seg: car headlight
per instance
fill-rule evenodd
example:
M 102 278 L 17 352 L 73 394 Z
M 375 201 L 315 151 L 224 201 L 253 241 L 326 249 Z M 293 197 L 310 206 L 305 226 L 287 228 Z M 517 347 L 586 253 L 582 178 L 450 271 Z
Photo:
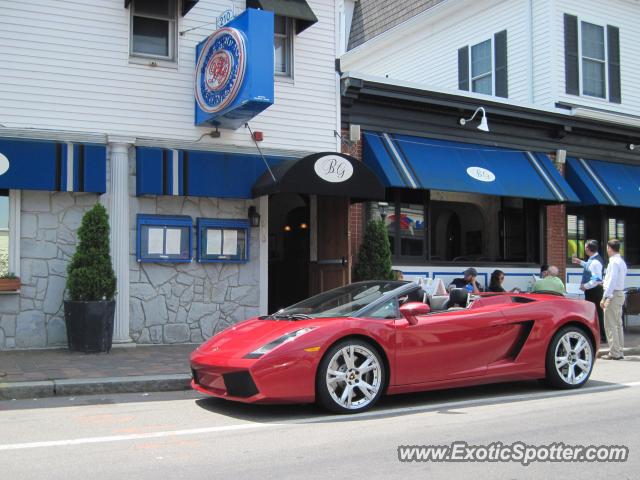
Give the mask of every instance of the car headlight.
M 306 327 L 301 329 L 290 332 L 266 344 L 252 352 L 245 355 L 243 358 L 250 359 L 254 359 L 262 357 L 265 354 L 271 351 L 277 347 L 285 343 L 289 342 L 306 333 L 313 330 L 316 327 Z

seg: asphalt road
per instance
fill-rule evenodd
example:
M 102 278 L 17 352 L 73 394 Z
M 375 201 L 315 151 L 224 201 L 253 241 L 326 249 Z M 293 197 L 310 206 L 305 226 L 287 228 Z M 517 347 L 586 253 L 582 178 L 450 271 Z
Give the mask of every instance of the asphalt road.
M 572 392 L 547 391 L 535 382 L 507 384 L 389 397 L 372 411 L 356 416 L 331 416 L 311 406 L 256 406 L 236 404 L 191 393 L 99 396 L 0 402 L 0 478 L 4 480 L 33 479 L 161 479 L 378 478 L 463 479 L 594 478 L 637 479 L 640 475 L 640 357 L 629 357 L 624 362 L 598 361 L 588 387 Z M 533 446 L 562 442 L 566 445 L 627 445 L 630 459 L 622 463 L 533 463 L 527 467 L 515 462 L 402 463 L 398 461 L 398 445 L 445 445 L 462 440 L 471 445 L 522 442 Z

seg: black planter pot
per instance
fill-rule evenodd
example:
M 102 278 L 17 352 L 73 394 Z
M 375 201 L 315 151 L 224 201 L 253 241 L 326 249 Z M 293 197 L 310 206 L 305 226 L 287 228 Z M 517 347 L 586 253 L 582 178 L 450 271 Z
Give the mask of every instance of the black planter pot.
M 64 301 L 65 319 L 69 350 L 88 353 L 109 352 L 112 346 L 115 308 L 115 301 Z

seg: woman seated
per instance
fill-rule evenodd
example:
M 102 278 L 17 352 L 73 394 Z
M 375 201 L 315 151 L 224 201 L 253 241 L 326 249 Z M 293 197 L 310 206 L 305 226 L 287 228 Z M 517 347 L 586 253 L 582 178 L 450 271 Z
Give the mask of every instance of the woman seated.
M 503 293 L 507 291 L 503 288 L 503 284 L 505 276 L 504 272 L 500 270 L 494 270 L 491 275 L 490 280 L 489 286 L 487 290 L 489 292 Z M 515 288 L 510 291 L 513 292 L 520 292 L 521 289 Z

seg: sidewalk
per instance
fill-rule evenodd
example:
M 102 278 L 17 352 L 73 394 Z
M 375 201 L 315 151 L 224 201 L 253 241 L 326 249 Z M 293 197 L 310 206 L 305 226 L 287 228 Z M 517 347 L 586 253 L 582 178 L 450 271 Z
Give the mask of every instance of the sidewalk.
M 182 344 L 178 345 L 148 345 L 115 348 L 108 354 L 94 354 L 72 353 L 65 349 L 8 351 L 0 353 L 0 399 L 34 398 L 91 394 L 125 393 L 184 390 L 190 388 L 189 354 L 198 346 L 194 344 Z M 625 335 L 625 355 L 640 354 L 640 326 L 629 327 Z M 600 348 L 599 355 L 609 352 L 605 344 Z
M 33 398 L 90 394 L 186 390 L 190 385 L 189 354 L 198 346 L 194 344 L 181 344 L 179 345 L 164 345 L 116 347 L 108 354 L 95 354 L 73 353 L 65 349 L 7 351 L 0 353 L 0 399 Z

